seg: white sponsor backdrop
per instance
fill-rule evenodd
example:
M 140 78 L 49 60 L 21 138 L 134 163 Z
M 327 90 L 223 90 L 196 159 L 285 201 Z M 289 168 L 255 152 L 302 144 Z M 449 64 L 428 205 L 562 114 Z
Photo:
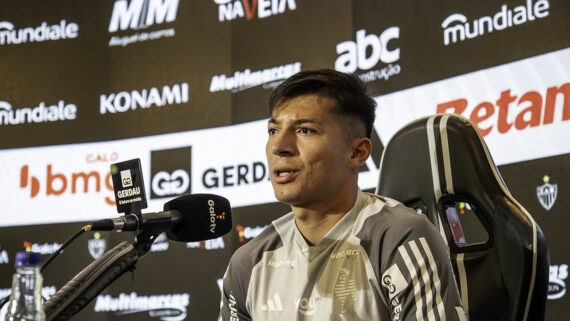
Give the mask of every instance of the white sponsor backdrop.
M 376 98 L 379 106 L 375 126 L 384 145 L 402 127 L 413 120 L 437 113 L 437 105 L 459 99 L 467 100 L 467 107 L 461 114 L 469 119 L 475 107 L 484 102 L 492 104 L 494 112 L 487 119 L 480 122 L 479 127 L 484 129 L 492 128 L 484 138 L 497 165 L 501 165 L 534 159 L 570 153 L 570 119 L 563 121 L 562 114 L 565 100 L 566 108 L 570 108 L 570 48 L 546 54 L 487 69 L 482 70 L 381 96 Z M 498 129 L 499 108 L 497 106 L 497 101 L 505 90 L 510 90 L 510 96 L 517 96 L 509 105 L 506 121 L 512 124 L 520 113 L 532 104 L 528 101 L 520 101 L 522 95 L 531 92 L 537 92 L 540 96 L 541 120 L 539 126 L 517 129 L 514 124 L 507 132 L 500 133 Z M 565 84 L 569 84 L 566 88 L 566 95 L 557 94 L 554 108 L 554 121 L 549 124 L 543 124 L 547 90 L 551 87 L 560 87 Z M 526 113 L 525 120 L 530 119 L 530 114 Z M 534 97 L 539 97 L 533 93 Z
M 0 151 L 0 226 L 27 225 L 96 220 L 116 216 L 111 181 L 108 176 L 109 164 L 134 158 L 141 158 L 149 207 L 145 212 L 160 211 L 168 198 L 150 200 L 151 179 L 151 152 L 182 147 L 191 147 L 191 193 L 214 193 L 228 198 L 233 207 L 237 207 L 275 202 L 274 196 L 266 167 L 263 179 L 253 182 L 254 163 L 265 163 L 266 119 L 232 126 L 106 142 L 4 150 Z M 384 145 L 396 131 L 412 120 L 436 113 L 440 104 L 459 99 L 467 100 L 467 106 L 462 114 L 468 118 L 476 106 L 484 102 L 491 104 L 493 112 L 488 118 L 478 123 L 481 128 L 491 128 L 485 138 L 493 157 L 498 165 L 570 153 L 570 120 L 563 120 L 563 107 L 570 108 L 570 93 L 558 93 L 555 98 L 553 123 L 544 124 L 545 107 L 548 88 L 558 88 L 570 82 L 570 48 L 416 87 L 376 98 L 379 104 L 375 126 Z M 510 90 L 509 94 L 516 97 L 509 105 L 506 122 L 511 124 L 520 113 L 532 104 L 528 101 L 521 101 L 522 95 L 535 91 L 534 97 L 540 97 L 541 120 L 538 126 L 517 129 L 514 125 L 502 134 L 498 131 L 499 113 L 497 101 L 506 90 Z M 370 159 L 367 164 L 370 171 L 361 173 L 359 186 L 363 189 L 375 188 L 377 181 L 377 165 Z M 239 178 L 238 166 L 247 167 L 246 181 Z M 523 119 L 528 121 L 531 117 L 528 112 Z M 257 174 L 262 172 L 257 164 Z
M 106 142 L 66 145 L 46 147 L 4 150 L 0 152 L 0 226 L 28 225 L 95 220 L 117 216 L 109 173 L 109 164 L 134 158 L 140 158 L 143 171 L 149 208 L 143 212 L 161 211 L 164 203 L 170 198 L 150 199 L 151 180 L 150 173 L 152 151 L 192 146 L 191 175 L 191 193 L 211 193 L 221 195 L 229 199 L 232 207 L 238 207 L 272 202 L 276 202 L 266 167 L 265 149 L 267 120 L 261 120 L 240 125 Z M 378 174 L 376 167 L 369 162 L 370 171 L 361 174 L 360 185 L 363 190 L 375 187 Z M 253 182 L 253 165 L 256 161 L 265 165 L 265 177 L 257 182 Z M 247 166 L 246 182 L 238 179 L 238 165 Z M 217 186 L 208 187 L 203 184 L 204 179 L 209 186 L 217 179 Z M 84 181 L 88 182 L 86 191 Z M 258 174 L 262 172 L 258 166 Z

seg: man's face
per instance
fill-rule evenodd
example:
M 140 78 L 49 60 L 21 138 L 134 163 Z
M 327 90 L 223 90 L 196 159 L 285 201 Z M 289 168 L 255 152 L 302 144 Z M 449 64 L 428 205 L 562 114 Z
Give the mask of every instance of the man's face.
M 349 178 L 354 172 L 348 163 L 351 153 L 350 145 L 342 128 L 340 116 L 333 112 L 334 101 L 325 97 L 310 94 L 300 96 L 281 103 L 274 110 L 268 125 L 268 131 L 269 135 L 266 147 L 266 152 L 272 185 L 277 199 L 292 206 L 301 207 L 309 207 L 317 204 L 329 202 L 338 197 L 344 197 L 343 192 Z

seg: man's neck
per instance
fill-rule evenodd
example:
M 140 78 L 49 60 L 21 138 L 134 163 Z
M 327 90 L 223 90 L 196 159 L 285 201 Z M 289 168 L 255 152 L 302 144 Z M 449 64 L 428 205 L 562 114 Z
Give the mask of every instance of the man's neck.
M 358 196 L 358 192 L 356 189 L 350 196 L 343 200 L 334 201 L 318 206 L 313 206 L 309 208 L 305 207 L 291 207 L 295 216 L 295 222 L 297 227 L 309 246 L 313 246 L 319 243 L 322 239 L 334 226 L 338 221 L 342 219 L 354 205 Z

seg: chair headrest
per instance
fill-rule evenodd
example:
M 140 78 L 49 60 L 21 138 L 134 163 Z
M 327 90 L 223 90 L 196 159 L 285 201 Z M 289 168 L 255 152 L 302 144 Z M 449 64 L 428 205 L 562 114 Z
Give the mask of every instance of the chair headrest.
M 381 163 L 379 184 L 376 192 L 381 195 L 392 197 L 409 205 L 414 201 L 420 201 L 425 204 L 428 216 L 435 224 L 438 202 L 443 195 L 466 195 L 478 202 L 492 207 L 496 198 L 510 198 L 510 194 L 504 184 L 489 153 L 485 143 L 475 127 L 469 120 L 454 114 L 438 114 L 411 122 L 398 131 L 386 146 Z
M 437 228 L 448 243 L 451 258 L 460 288 L 464 307 L 472 319 L 531 320 L 543 320 L 544 316 L 548 283 L 548 253 L 544 236 L 539 227 L 530 215 L 509 193 L 489 153 L 487 146 L 475 127 L 469 120 L 455 114 L 439 114 L 411 122 L 396 133 L 386 146 L 380 166 L 380 177 L 376 193 L 398 200 L 411 207 L 422 210 Z M 469 204 L 475 215 L 457 215 L 457 204 Z

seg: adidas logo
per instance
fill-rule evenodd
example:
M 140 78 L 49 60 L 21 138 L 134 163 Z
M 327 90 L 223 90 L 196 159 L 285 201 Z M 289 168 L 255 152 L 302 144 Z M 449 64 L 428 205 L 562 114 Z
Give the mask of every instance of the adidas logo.
M 267 300 L 267 303 L 262 306 L 262 311 L 283 311 L 283 306 L 280 298 L 279 293 L 275 293 L 272 297 Z

